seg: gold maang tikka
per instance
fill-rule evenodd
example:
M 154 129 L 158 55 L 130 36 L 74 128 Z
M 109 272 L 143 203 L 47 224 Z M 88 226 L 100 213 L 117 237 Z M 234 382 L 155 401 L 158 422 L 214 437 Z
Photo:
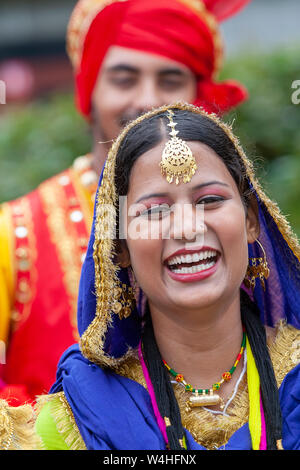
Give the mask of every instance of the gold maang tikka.
M 162 158 L 160 165 L 162 174 L 166 176 L 167 182 L 171 183 L 175 180 L 176 186 L 182 181 L 185 183 L 189 183 L 197 168 L 196 162 L 191 150 L 185 141 L 177 137 L 178 131 L 174 128 L 177 124 L 173 119 L 174 112 L 169 109 L 167 113 L 169 121 L 168 126 L 171 127 L 170 138 L 166 143 L 162 154 Z

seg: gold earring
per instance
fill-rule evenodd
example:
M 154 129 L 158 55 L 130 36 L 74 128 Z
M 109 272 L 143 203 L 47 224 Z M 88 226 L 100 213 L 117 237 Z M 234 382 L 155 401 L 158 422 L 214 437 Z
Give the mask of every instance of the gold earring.
M 162 158 L 160 163 L 161 173 L 166 176 L 167 183 L 172 183 L 174 179 L 177 186 L 181 180 L 185 183 L 189 183 L 197 168 L 196 162 L 191 150 L 185 141 L 177 137 L 178 131 L 175 130 L 176 122 L 174 122 L 172 117 L 174 114 L 172 110 L 168 110 L 167 114 L 169 121 L 168 127 L 171 127 L 170 138 L 166 143 L 162 154 Z
M 112 308 L 113 313 L 118 314 L 120 319 L 127 318 L 129 317 L 134 307 L 136 302 L 133 288 L 124 283 L 120 283 L 120 285 L 114 288 L 114 297 L 115 301 Z
M 268 279 L 270 272 L 267 261 L 265 251 L 262 245 L 259 240 L 255 240 L 260 247 L 263 253 L 263 257 L 253 258 L 249 258 L 249 263 L 244 281 L 245 286 L 254 290 L 256 283 L 256 279 L 259 278 L 259 279 L 264 290 L 265 290 L 265 279 Z

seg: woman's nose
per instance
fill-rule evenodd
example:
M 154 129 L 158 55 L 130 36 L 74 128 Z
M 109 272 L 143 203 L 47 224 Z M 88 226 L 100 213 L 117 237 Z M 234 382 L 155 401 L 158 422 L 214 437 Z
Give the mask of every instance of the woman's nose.
M 197 238 L 197 242 L 203 237 L 207 229 L 204 219 L 204 208 L 199 205 L 196 207 L 192 204 L 177 204 L 174 210 L 173 216 L 172 231 L 172 236 L 176 239 L 181 239 L 187 242 L 193 243 Z

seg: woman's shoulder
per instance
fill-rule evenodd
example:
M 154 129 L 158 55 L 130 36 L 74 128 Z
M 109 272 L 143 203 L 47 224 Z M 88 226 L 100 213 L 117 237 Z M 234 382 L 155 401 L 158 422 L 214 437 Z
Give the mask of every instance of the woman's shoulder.
M 281 320 L 274 329 L 268 328 L 267 330 L 268 346 L 278 386 L 280 386 L 287 375 L 294 369 L 300 364 L 300 330 Z
M 270 354 L 273 362 L 274 370 L 279 389 L 279 396 L 281 408 L 283 430 L 282 428 L 283 442 L 284 449 L 300 450 L 300 435 L 299 431 L 300 413 L 300 331 L 290 325 L 282 323 L 277 328 L 276 336 L 270 347 Z
M 70 406 L 65 396 L 64 392 L 60 392 L 38 397 L 37 402 L 37 417 L 35 425 L 36 434 L 37 434 L 40 440 L 40 449 L 47 450 L 85 450 L 86 447 L 77 426 Z

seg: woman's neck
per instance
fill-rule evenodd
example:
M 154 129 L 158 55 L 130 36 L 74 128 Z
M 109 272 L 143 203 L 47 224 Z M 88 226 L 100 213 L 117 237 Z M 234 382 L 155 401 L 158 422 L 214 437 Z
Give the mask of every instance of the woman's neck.
M 187 382 L 198 388 L 211 388 L 212 384 L 221 379 L 222 373 L 229 370 L 233 365 L 240 349 L 243 335 L 240 311 L 240 300 L 238 295 L 227 307 L 222 306 L 206 309 L 205 316 L 202 310 L 197 316 L 184 313 L 182 318 L 178 318 L 178 315 L 167 315 L 150 305 L 153 326 L 156 339 L 162 358 L 178 373 L 182 374 Z M 221 387 L 226 391 L 231 387 Z

